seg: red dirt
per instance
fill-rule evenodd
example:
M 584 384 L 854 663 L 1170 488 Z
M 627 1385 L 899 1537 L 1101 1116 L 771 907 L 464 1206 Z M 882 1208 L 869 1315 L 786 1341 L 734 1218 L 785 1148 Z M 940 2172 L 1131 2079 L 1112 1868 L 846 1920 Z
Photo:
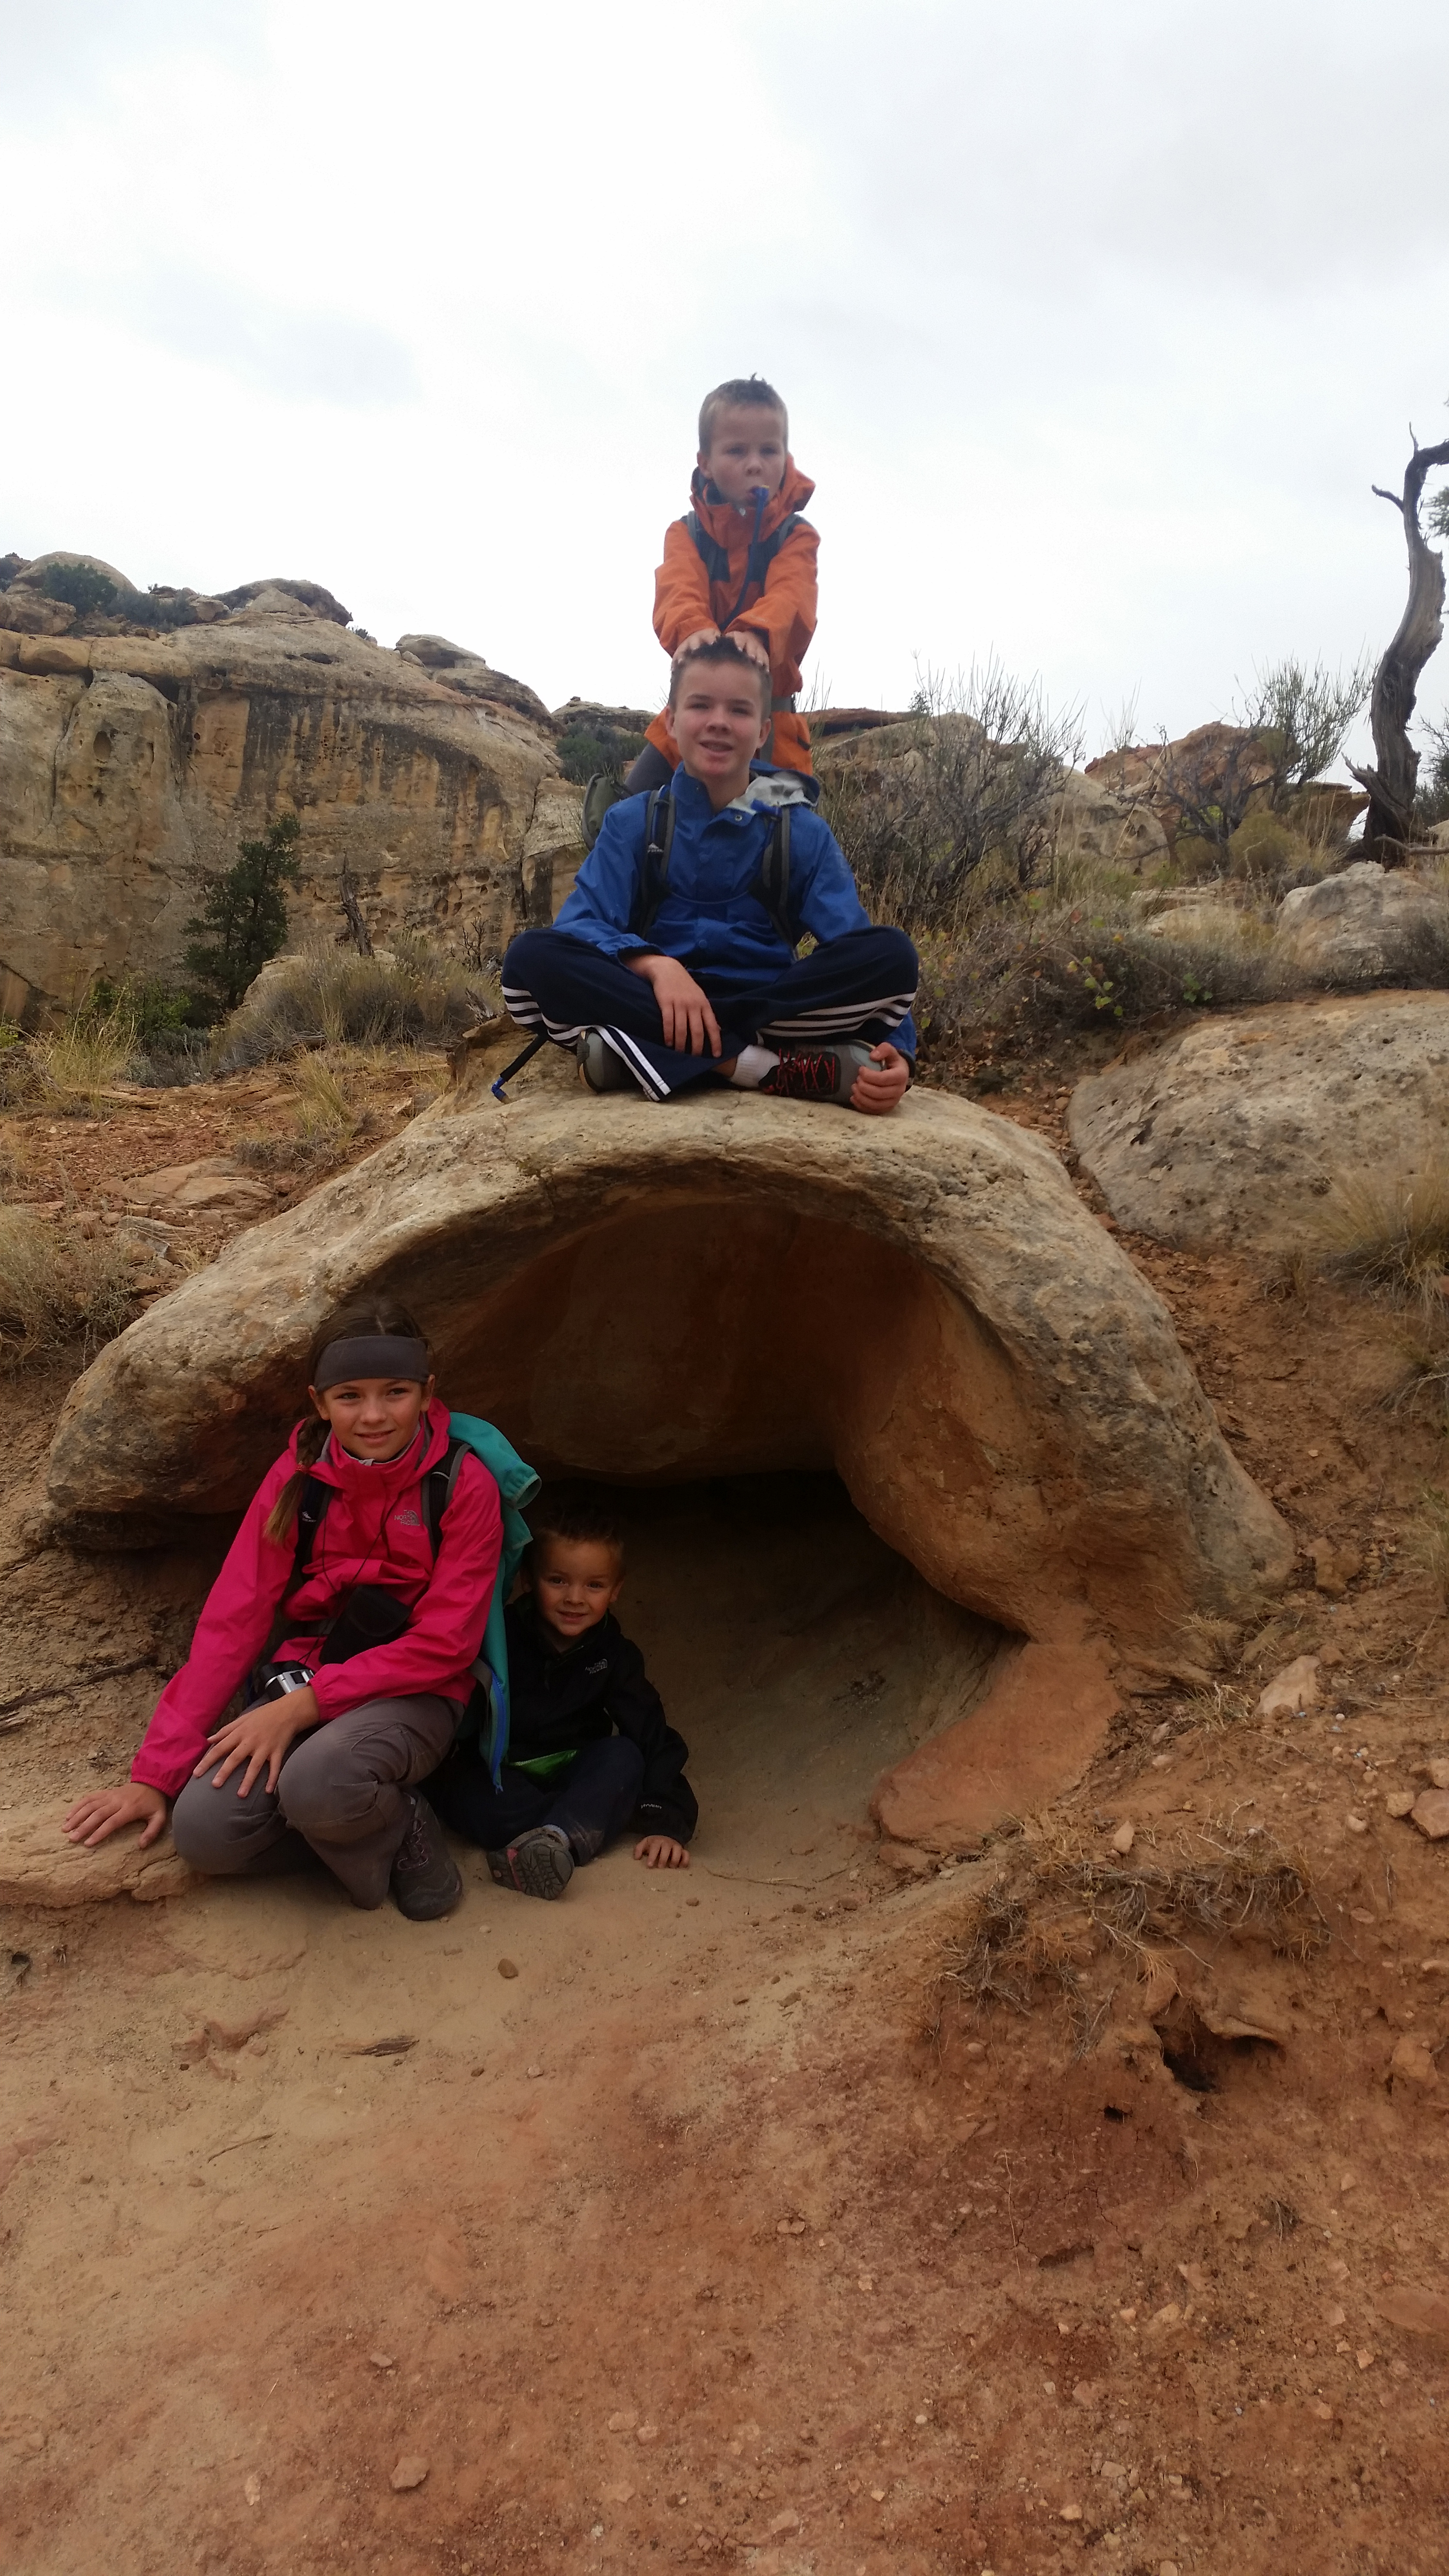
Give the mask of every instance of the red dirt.
M 1329 1939 L 1309 1957 L 1193 1934 L 1179 1972 L 1243 1983 L 1281 2039 L 1214 2042 L 1201 2092 L 1168 2070 L 1172 2008 L 1083 1934 L 1116 1999 L 1083 2056 L 1061 2004 L 974 2020 L 938 1974 L 943 1944 L 1020 1841 L 903 1886 L 861 1840 L 859 1877 L 802 1854 L 796 1893 L 725 1870 L 707 1820 L 688 1880 L 652 1878 L 613 1854 L 552 1908 L 487 1892 L 474 1863 L 460 1913 L 433 1928 L 353 1914 L 323 1886 L 213 1887 L 167 1904 L 6 1915 L 6 2155 L 0 2151 L 6 2565 L 25 2576 L 224 2567 L 245 2576 L 741 2564 L 774 2576 L 1025 2576 L 1078 2564 L 1236 2576 L 1437 2576 L 1444 2569 L 1449 2333 L 1407 2329 L 1403 2292 L 1449 2292 L 1442 2237 L 1449 2036 L 1446 1852 L 1383 1806 L 1449 1749 L 1444 1603 L 1410 1564 L 1413 1512 L 1444 1471 L 1438 1424 L 1380 1401 L 1394 1368 L 1391 1321 L 1369 1301 L 1325 1287 L 1277 1299 L 1248 1262 L 1132 1241 L 1241 1453 L 1309 1545 L 1353 1546 L 1364 1569 L 1333 1597 L 1303 1578 L 1257 1637 L 1191 1640 L 1209 1684 L 1149 1676 L 1082 1791 L 1027 1831 L 1032 1849 L 1069 1826 L 1103 1854 L 1122 1820 L 1160 1860 L 1262 1827 L 1303 1862 Z M 11 1384 L 3 1703 L 45 1678 L 180 1652 L 209 1558 L 31 1555 L 23 1532 L 63 1374 Z M 122 1768 L 156 1682 L 143 1672 L 36 1705 L 0 1745 L 10 1796 L 63 1799 Z M 1261 1681 L 1301 1652 L 1321 1653 L 1331 1695 L 1310 1720 L 1260 1722 Z M 146 1168 L 226 1144 L 226 1101 L 193 1107 Z M 1000 1102 L 1062 1141 L 1056 1103 L 1029 1095 Z M 237 2049 L 204 2033 L 286 2010 Z M 404 2458 L 427 2462 L 420 2485 L 389 2483 Z

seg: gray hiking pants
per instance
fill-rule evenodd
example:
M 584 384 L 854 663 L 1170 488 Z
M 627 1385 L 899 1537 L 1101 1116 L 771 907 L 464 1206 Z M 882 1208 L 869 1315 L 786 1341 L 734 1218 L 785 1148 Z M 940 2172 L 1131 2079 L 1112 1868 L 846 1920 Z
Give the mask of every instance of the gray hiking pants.
M 218 1788 L 209 1777 L 191 1778 L 175 1800 L 170 1824 L 176 1848 L 191 1867 L 206 1874 L 268 1876 L 308 1867 L 314 1855 L 326 1864 L 360 1908 L 375 1910 L 387 1896 L 392 1865 L 413 1817 L 408 1785 L 425 1779 L 440 1763 L 453 1742 L 459 1711 L 453 1702 L 433 1695 L 374 1700 L 319 1725 L 297 1740 L 282 1765 L 275 1792 L 267 1789 L 264 1768 L 245 1797 L 237 1795 L 244 1764 Z

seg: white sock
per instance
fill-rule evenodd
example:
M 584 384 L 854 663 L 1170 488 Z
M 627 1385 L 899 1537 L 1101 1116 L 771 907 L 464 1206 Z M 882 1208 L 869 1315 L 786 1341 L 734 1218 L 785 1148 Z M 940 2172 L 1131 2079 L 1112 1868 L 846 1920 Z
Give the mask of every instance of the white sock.
M 778 1052 L 757 1044 L 750 1044 L 740 1049 L 734 1070 L 728 1078 L 731 1086 L 749 1089 L 757 1088 L 781 1060 Z

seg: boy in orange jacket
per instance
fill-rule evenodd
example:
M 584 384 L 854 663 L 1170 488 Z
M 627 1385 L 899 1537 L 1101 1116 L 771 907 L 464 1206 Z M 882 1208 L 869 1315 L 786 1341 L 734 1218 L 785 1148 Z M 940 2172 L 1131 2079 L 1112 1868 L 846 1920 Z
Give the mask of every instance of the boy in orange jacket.
M 670 524 L 656 577 L 655 630 L 670 659 L 725 634 L 772 676 L 773 729 L 759 757 L 778 767 L 811 776 L 810 738 L 793 700 L 802 683 L 800 664 L 816 624 L 818 532 L 799 514 L 816 488 L 788 454 L 788 418 L 783 400 L 764 379 L 727 380 L 707 395 L 699 417 L 699 448 L 689 515 Z M 630 795 L 664 785 L 681 758 L 666 707 L 648 728 L 645 748 L 628 773 L 624 791 Z

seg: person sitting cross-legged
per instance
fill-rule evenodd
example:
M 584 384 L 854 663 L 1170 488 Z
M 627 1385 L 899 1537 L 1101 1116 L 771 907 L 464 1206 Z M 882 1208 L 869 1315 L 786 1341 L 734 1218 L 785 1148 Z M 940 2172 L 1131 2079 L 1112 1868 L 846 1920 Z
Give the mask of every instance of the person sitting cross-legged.
M 526 930 L 511 942 L 503 964 L 503 996 L 515 1020 L 574 1050 L 591 1090 L 638 1090 L 660 1102 L 711 1079 L 789 1099 L 836 1102 L 869 1115 L 891 1112 L 907 1090 L 915 1052 L 916 952 L 903 931 L 870 924 L 841 849 L 798 778 L 756 765 L 771 724 L 769 675 L 726 637 L 681 654 L 671 682 L 671 717 L 682 758 L 669 786 L 614 803 L 553 927 Z M 807 932 L 816 944 L 803 960 L 793 953 Z

